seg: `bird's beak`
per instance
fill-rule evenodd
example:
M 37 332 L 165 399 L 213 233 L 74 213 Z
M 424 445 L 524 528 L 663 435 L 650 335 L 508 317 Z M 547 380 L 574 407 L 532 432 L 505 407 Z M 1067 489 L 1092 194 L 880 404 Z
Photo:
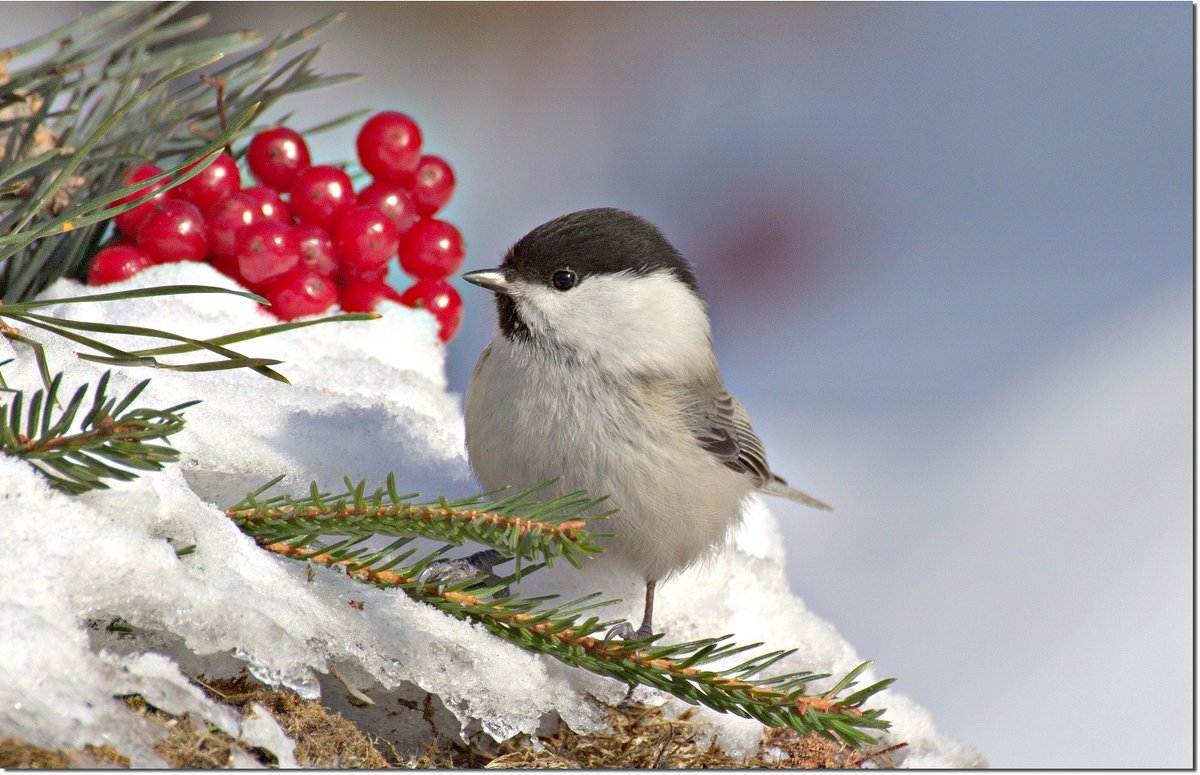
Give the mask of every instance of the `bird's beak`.
M 469 272 L 462 275 L 462 279 L 489 290 L 502 294 L 508 295 L 509 282 L 503 269 L 488 269 Z

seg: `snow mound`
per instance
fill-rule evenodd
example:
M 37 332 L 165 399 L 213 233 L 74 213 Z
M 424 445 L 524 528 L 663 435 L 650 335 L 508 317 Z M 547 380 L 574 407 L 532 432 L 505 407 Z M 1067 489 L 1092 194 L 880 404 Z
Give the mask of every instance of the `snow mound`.
M 169 713 L 186 713 L 275 754 L 282 766 L 295 766 L 294 745 L 264 710 L 247 719 L 205 698 L 187 675 L 232 673 L 244 665 L 261 681 L 287 686 L 309 698 L 339 690 L 326 677 L 332 666 L 348 681 L 379 696 L 411 690 L 436 694 L 462 725 L 474 724 L 497 739 L 533 734 L 552 712 L 582 733 L 603 728 L 604 721 L 585 694 L 617 700 L 625 687 L 508 644 L 483 630 L 398 594 L 365 586 L 333 571 L 321 571 L 309 582 L 303 565 L 266 554 L 224 517 L 222 510 L 276 475 L 285 475 L 280 491 L 305 491 L 311 479 L 336 488 L 344 474 L 378 484 L 392 471 L 401 490 L 455 496 L 477 491 L 465 458 L 459 399 L 446 391 L 442 350 L 431 315 L 384 302 L 379 321 L 325 324 L 231 346 L 245 355 L 280 358 L 290 386 L 244 370 L 192 374 L 134 369 L 113 371 L 113 394 L 152 377 L 138 404 L 163 408 L 201 397 L 204 402 L 186 411 L 187 428 L 171 440 L 183 455 L 180 463 L 124 484 L 74 497 L 55 491 L 24 461 L 0 455 L 0 509 L 6 536 L 0 544 L 0 616 L 8 624 L 0 635 L 0 734 L 48 748 L 108 744 L 130 757 L 133 767 L 163 766 L 152 745 L 161 734 L 114 697 L 135 692 Z M 843 673 L 861 661 L 831 625 L 810 613 L 786 586 L 779 528 L 766 507 L 754 500 L 727 553 L 662 586 L 657 611 L 672 641 L 728 633 L 775 648 L 800 647 L 779 669 Z M 60 305 L 50 312 L 75 319 L 152 326 L 199 338 L 275 323 L 252 301 L 234 296 L 205 294 L 105 304 Z M 925 710 L 890 690 L 879 697 L 894 728 L 884 739 L 910 743 L 896 758 L 911 767 L 982 765 L 974 749 L 938 734 Z M 626 600 L 631 617 L 640 604 L 637 580 L 556 569 L 521 584 L 552 586 L 565 597 L 601 589 Z M 158 265 L 106 291 L 177 284 L 234 286 L 205 264 Z M 69 343 L 34 329 L 22 333 L 45 344 L 52 369 L 67 371 L 64 389 L 97 381 L 105 367 L 77 359 Z M 704 710 L 721 745 L 731 754 L 754 751 L 760 738 L 758 723 Z M 41 383 L 29 350 L 0 338 L 3 374 L 8 386 L 35 389 Z M 42 297 L 54 299 L 97 292 L 64 279 Z M 118 618 L 134 629 L 133 637 L 108 628 Z M 388 715 L 380 705 L 357 713 Z

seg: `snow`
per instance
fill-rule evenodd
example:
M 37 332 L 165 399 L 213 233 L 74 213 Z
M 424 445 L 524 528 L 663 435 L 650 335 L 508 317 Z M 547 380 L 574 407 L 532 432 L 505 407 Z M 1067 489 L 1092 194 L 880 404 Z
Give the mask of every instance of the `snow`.
M 585 694 L 615 702 L 625 686 L 518 648 L 401 594 L 364 586 L 335 571 L 319 570 L 309 583 L 304 565 L 266 554 L 224 517 L 222 509 L 281 473 L 280 492 L 304 492 L 312 479 L 334 488 L 345 474 L 377 484 L 394 471 L 400 490 L 454 496 L 477 492 L 465 456 L 459 397 L 446 392 L 444 356 L 431 315 L 384 302 L 377 322 L 324 324 L 231 346 L 242 354 L 280 358 L 290 386 L 244 370 L 185 374 L 162 370 L 113 370 L 114 393 L 152 377 L 138 404 L 163 407 L 203 398 L 185 413 L 188 426 L 171 440 L 183 455 L 179 463 L 105 490 L 72 497 L 54 490 L 24 461 L 0 455 L 0 506 L 6 538 L 0 545 L 0 654 L 0 733 L 46 748 L 108 744 L 130 757 L 133 767 L 163 766 L 152 746 L 161 733 L 115 697 L 135 692 L 171 714 L 185 713 L 274 753 L 282 766 L 295 766 L 294 744 L 262 708 L 246 719 L 207 698 L 187 676 L 231 674 L 245 665 L 255 677 L 325 701 L 361 725 L 403 745 L 427 730 L 416 700 L 431 692 L 449 709 L 436 722 L 456 724 L 464 735 L 478 729 L 497 739 L 532 735 L 555 712 L 580 733 L 604 728 L 604 719 Z M 779 525 L 763 503 L 751 501 L 742 527 L 721 557 L 660 586 L 655 620 L 672 641 L 733 633 L 737 642 L 762 641 L 765 648 L 799 648 L 776 669 L 843 673 L 862 661 L 831 624 L 813 613 L 787 587 Z M 103 304 L 60 305 L 49 312 L 83 320 L 144 325 L 202 338 L 274 322 L 244 297 L 206 294 Z M 908 767 L 962 767 L 985 763 L 972 747 L 938 734 L 927 711 L 890 689 L 877 697 L 893 727 L 883 741 L 910 743 L 893 757 Z M 627 601 L 609 615 L 634 615 L 641 605 L 638 581 L 560 566 L 522 581 L 522 594 L 550 588 L 566 596 L 599 590 Z M 204 264 L 159 265 L 109 290 L 176 284 L 233 286 Z M 105 367 L 75 358 L 68 343 L 32 329 L 22 332 L 45 345 L 53 370 L 66 370 L 68 388 L 96 381 Z M 756 722 L 701 709 L 722 747 L 734 755 L 756 749 L 761 731 Z M 0 339 L 3 376 L 9 385 L 36 389 L 40 382 L 29 350 Z M 334 665 L 346 681 L 371 695 L 377 705 L 353 709 L 329 671 Z M 63 279 L 43 296 L 61 298 L 96 292 Z M 107 631 L 117 617 L 132 626 L 134 635 Z M 859 679 L 870 682 L 889 674 L 881 665 Z M 661 703 L 664 695 L 640 689 L 639 698 Z M 667 711 L 678 714 L 688 706 L 671 698 Z M 175 550 L 191 544 L 196 549 L 180 558 Z

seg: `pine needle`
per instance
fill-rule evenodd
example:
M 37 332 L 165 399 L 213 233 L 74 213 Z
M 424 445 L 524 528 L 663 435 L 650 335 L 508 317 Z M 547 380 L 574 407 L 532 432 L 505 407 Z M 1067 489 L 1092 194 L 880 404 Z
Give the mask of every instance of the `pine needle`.
M 887 729 L 881 710 L 861 710 L 862 704 L 891 682 L 881 681 L 844 699 L 838 699 L 871 664 L 864 662 L 819 696 L 805 696 L 804 685 L 829 675 L 796 673 L 770 678 L 755 677 L 792 651 L 769 651 L 722 670 L 705 667 L 757 648 L 762 644 L 737 645 L 724 636 L 665 646 L 652 639 L 641 642 L 605 641 L 598 635 L 614 624 L 593 616 L 581 621 L 583 614 L 618 601 L 597 601 L 598 592 L 563 604 L 553 598 L 492 597 L 496 592 L 541 566 L 529 566 L 504 579 L 470 579 L 446 585 L 421 583 L 421 572 L 453 546 L 476 542 L 512 557 L 549 564 L 555 557 L 596 554 L 600 551 L 589 528 L 606 514 L 597 512 L 605 500 L 579 492 L 545 500 L 536 499 L 552 482 L 503 497 L 481 495 L 453 500 L 416 501 L 417 496 L 397 494 L 393 475 L 384 487 L 369 489 L 364 481 L 345 480 L 345 490 L 337 495 L 324 491 L 314 482 L 305 496 L 266 495 L 279 479 L 252 492 L 225 513 L 266 550 L 285 557 L 344 570 L 352 579 L 384 588 L 396 588 L 455 617 L 474 620 L 499 637 L 531 651 L 545 653 L 565 663 L 628 683 L 652 686 L 689 702 L 761 721 L 771 727 L 787 726 L 802 734 L 816 734 L 857 747 L 877 742 L 870 731 Z M 414 561 L 406 543 L 416 536 L 444 541 L 446 545 Z M 363 542 L 380 534 L 398 538 L 390 546 L 368 554 Z M 321 543 L 319 536 L 342 537 L 333 543 Z

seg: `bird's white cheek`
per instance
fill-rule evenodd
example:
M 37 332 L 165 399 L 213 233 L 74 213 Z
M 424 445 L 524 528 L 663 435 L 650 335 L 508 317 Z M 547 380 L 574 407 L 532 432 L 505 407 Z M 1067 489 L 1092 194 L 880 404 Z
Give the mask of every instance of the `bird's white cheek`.
M 589 276 L 571 291 L 561 292 L 544 286 L 526 285 L 515 294 L 520 314 L 535 335 L 619 371 L 641 371 L 666 368 L 687 368 L 692 364 L 707 363 L 711 356 L 710 329 L 703 301 L 666 272 L 646 275 L 622 274 Z

